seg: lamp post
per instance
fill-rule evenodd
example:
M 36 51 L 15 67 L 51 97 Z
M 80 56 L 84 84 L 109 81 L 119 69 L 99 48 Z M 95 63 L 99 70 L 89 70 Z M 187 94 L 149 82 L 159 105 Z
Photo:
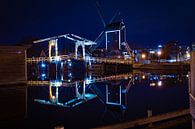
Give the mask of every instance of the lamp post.
M 158 62 L 160 62 L 160 56 L 162 55 L 162 51 L 160 49 L 157 53 L 158 57 Z
M 146 59 L 146 55 L 147 54 L 143 53 L 141 54 L 142 62 L 143 64 L 145 59 Z

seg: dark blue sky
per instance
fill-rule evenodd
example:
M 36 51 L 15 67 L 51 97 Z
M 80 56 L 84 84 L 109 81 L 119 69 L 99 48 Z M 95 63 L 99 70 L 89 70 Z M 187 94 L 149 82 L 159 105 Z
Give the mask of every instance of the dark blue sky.
M 94 40 L 103 29 L 103 25 L 97 11 L 95 4 L 95 0 L 0 0 L 0 43 L 13 44 L 33 37 L 44 38 L 56 35 L 68 33 L 73 33 L 89 39 Z M 144 46 L 153 46 L 171 40 L 176 39 L 182 42 L 182 44 L 187 44 L 195 40 L 195 0 L 100 0 L 100 4 L 107 23 L 118 9 L 122 13 L 118 19 L 122 18 L 123 19 L 127 29 L 127 39 L 130 44 L 134 43 Z

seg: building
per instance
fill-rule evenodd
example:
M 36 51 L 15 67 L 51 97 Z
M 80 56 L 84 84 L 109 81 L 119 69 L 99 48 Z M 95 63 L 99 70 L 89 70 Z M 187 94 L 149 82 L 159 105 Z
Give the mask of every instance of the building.
M 26 79 L 27 81 L 26 70 L 27 70 L 26 67 L 25 59 L 26 57 L 26 48 L 21 46 L 0 46 L 0 85 L 8 84 L 25 83 Z

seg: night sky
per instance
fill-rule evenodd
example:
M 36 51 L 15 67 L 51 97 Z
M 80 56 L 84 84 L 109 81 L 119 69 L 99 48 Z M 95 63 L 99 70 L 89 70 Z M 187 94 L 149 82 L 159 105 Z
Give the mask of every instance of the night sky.
M 91 40 L 94 40 L 103 29 L 103 25 L 96 9 L 95 0 L 0 0 L 0 44 L 13 44 L 33 38 L 44 38 L 61 34 L 72 33 L 76 34 Z M 120 15 L 115 20 L 123 19 L 127 29 L 127 41 L 131 44 L 136 44 L 147 47 L 150 46 L 157 46 L 158 44 L 162 44 L 170 40 L 179 40 L 184 45 L 195 41 L 195 0 L 99 0 L 99 2 L 105 19 L 107 24 L 118 9 L 120 11 Z

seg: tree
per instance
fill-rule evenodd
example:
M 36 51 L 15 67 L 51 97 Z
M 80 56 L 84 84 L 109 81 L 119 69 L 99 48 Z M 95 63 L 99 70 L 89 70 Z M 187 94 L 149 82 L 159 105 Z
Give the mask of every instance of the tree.
M 178 57 L 181 50 L 180 45 L 179 47 L 179 42 L 177 40 L 173 40 L 168 42 L 167 42 L 163 48 L 163 57 L 166 59 L 173 59 L 175 56 L 176 61 L 178 61 L 178 58 L 180 57 Z

